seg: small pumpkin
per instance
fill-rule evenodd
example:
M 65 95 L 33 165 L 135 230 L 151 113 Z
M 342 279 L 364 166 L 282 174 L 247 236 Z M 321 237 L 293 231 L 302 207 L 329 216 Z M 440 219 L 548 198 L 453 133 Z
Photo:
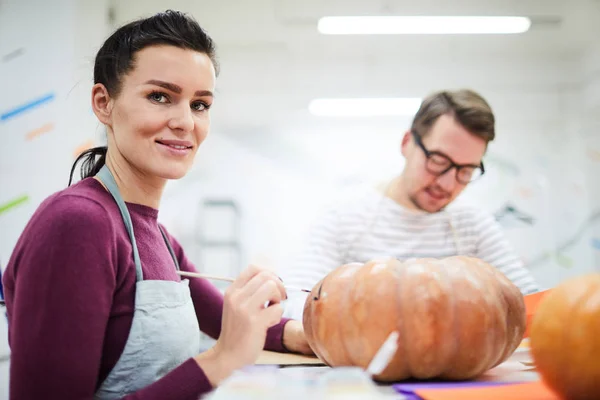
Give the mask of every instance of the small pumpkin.
M 315 285 L 305 303 L 303 321 L 307 341 L 317 356 L 330 366 L 356 366 L 367 368 L 377 351 L 392 331 L 399 331 L 398 348 L 389 365 L 375 378 L 381 381 L 397 381 L 411 378 L 461 380 L 473 378 L 506 360 L 518 346 L 525 330 L 525 307 L 523 297 L 519 289 L 499 271 L 477 258 L 457 256 L 443 259 L 413 259 L 402 262 L 394 259 L 374 260 L 365 264 L 355 263 L 344 265 L 332 271 Z
M 600 395 L 600 273 L 595 273 L 572 278 L 562 283 L 550 291 L 541 301 L 533 318 L 530 336 L 531 352 L 537 369 L 546 385 L 562 397 L 575 400 L 598 399 Z

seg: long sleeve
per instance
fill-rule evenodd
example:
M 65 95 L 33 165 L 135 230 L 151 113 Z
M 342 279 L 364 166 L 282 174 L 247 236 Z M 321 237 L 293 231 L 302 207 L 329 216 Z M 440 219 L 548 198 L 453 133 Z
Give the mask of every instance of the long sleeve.
M 529 270 L 524 265 L 521 259 L 516 253 L 511 245 L 503 233 L 501 227 L 494 218 L 490 215 L 482 213 L 479 217 L 475 229 L 477 233 L 477 252 L 476 256 L 480 258 L 496 268 L 501 272 L 519 288 L 523 294 L 527 294 L 535 292 L 539 290 L 538 286 Z
M 114 228 L 102 204 L 65 196 L 55 199 L 42 213 L 32 220 L 18 244 L 4 277 L 9 318 L 9 341 L 11 349 L 10 382 L 10 398 L 16 400 L 47 398 L 68 399 L 93 399 L 97 387 L 106 329 L 109 320 L 117 278 L 117 256 L 114 250 Z M 200 394 L 210 391 L 212 387 L 195 361 L 190 359 L 157 382 L 124 398 L 128 400 L 141 400 L 175 398 L 183 400 L 196 400 Z
M 201 330 L 214 339 L 218 339 L 221 329 L 223 306 L 223 296 L 219 290 L 211 283 L 205 279 L 190 279 L 190 288 L 191 294 L 199 324 Z M 264 349 L 280 352 L 288 352 L 283 345 L 283 335 L 284 327 L 289 319 L 283 318 L 280 323 L 272 327 L 268 330 Z M 193 264 L 186 256 L 181 246 L 173 236 L 169 235 L 169 239 L 179 263 L 181 271 L 198 272 Z
M 38 218 L 29 228 L 25 242 L 16 250 L 8 267 L 5 278 L 9 316 L 9 342 L 11 350 L 10 381 L 10 398 L 15 400 L 51 397 L 69 399 L 81 399 L 92 398 L 97 382 L 105 331 L 111 308 L 112 296 L 116 282 L 114 265 L 115 257 L 110 248 L 104 248 L 101 244 L 109 243 L 112 236 L 110 221 L 102 217 L 105 213 L 101 206 L 92 202 L 77 203 L 78 208 L 73 207 L 74 203 L 59 198 L 54 203 L 50 218 Z
M 339 235 L 339 225 L 337 212 L 333 209 L 328 209 L 317 218 L 309 230 L 307 242 L 300 255 L 298 260 L 291 268 L 281 271 L 282 280 L 288 285 L 301 288 L 310 289 L 325 276 L 334 269 L 342 265 L 344 261 L 338 243 Z M 285 306 L 284 316 L 302 321 L 303 309 L 307 294 L 297 291 L 289 294 L 289 298 Z

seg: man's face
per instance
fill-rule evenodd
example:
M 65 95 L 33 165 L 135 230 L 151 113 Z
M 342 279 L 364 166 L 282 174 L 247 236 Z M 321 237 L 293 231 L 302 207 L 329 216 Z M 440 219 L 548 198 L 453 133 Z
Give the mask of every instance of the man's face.
M 402 153 L 406 159 L 406 163 L 403 173 L 403 180 L 408 198 L 415 208 L 429 212 L 437 212 L 444 208 L 462 192 L 466 185 L 457 181 L 456 177 L 457 171 L 453 168 L 439 177 L 429 172 L 426 167 L 427 158 L 424 152 L 415 141 L 410 132 L 406 132 L 402 142 Z M 442 115 L 436 121 L 426 136 L 422 140 L 424 147 L 430 152 L 434 151 L 443 154 L 455 163 L 460 165 L 467 164 L 479 165 L 486 150 L 486 140 L 472 134 L 462 126 L 450 115 Z

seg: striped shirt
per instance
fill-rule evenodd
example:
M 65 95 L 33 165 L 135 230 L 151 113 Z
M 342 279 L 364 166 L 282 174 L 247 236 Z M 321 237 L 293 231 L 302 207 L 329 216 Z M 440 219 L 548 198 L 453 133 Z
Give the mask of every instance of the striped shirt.
M 524 295 L 539 290 L 534 279 L 503 234 L 500 226 L 492 216 L 472 206 L 453 204 L 441 212 L 431 213 L 407 209 L 372 188 L 366 193 L 330 208 L 320 217 L 310 230 L 307 248 L 302 252 L 297 264 L 292 268 L 280 274 L 287 285 L 310 289 L 321 279 L 335 268 L 350 262 L 363 262 L 382 257 L 393 257 L 399 260 L 430 257 L 439 258 L 460 255 L 480 258 L 499 270 L 519 288 Z M 285 309 L 285 316 L 301 320 L 306 294 L 290 293 Z

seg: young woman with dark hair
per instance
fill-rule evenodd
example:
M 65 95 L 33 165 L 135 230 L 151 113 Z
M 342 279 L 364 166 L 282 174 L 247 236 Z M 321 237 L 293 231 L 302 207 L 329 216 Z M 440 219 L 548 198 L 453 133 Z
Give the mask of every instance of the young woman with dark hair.
M 180 280 L 177 270 L 196 271 L 177 241 L 157 222 L 159 203 L 167 180 L 181 178 L 189 171 L 196 153 L 208 133 L 217 69 L 214 43 L 193 19 L 178 12 L 169 11 L 122 26 L 108 38 L 96 56 L 91 97 L 94 113 L 107 130 L 107 146 L 88 150 L 75 162 L 70 179 L 78 162 L 82 161 L 82 180 L 47 198 L 35 212 L 16 245 L 4 276 L 11 352 L 10 399 L 197 399 L 239 368 L 254 363 L 262 349 L 310 353 L 300 322 L 283 319 L 281 303 L 287 296 L 281 280 L 271 272 L 255 266 L 247 267 L 223 295 L 210 283 L 204 279 Z M 217 339 L 214 348 L 200 352 L 200 330 Z

